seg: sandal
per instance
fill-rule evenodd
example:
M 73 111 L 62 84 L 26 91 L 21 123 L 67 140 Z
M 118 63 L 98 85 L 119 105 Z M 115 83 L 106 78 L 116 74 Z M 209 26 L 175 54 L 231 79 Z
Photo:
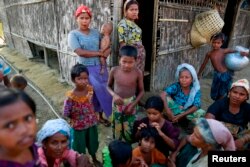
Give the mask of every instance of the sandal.
M 102 119 L 99 120 L 99 123 L 103 124 L 104 126 L 109 127 L 111 126 L 111 123 L 107 120 L 102 118 Z

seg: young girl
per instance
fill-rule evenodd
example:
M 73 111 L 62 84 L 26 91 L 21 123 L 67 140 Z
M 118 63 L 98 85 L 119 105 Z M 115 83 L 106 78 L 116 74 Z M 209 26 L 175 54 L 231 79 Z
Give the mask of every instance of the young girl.
M 74 89 L 66 93 L 67 98 L 64 103 L 64 116 L 70 118 L 70 124 L 73 129 L 73 141 L 72 146 L 74 150 L 80 153 L 86 153 L 86 148 L 88 148 L 88 152 L 92 157 L 95 164 L 99 165 L 100 163 L 96 158 L 96 153 L 99 145 L 98 141 L 97 122 L 97 118 L 95 114 L 93 104 L 92 105 L 93 90 L 92 86 L 89 85 L 88 80 L 89 74 L 88 70 L 83 64 L 77 64 L 71 68 L 71 80 L 76 85 Z
M 19 167 L 36 167 L 41 166 L 38 159 L 37 148 L 34 143 L 36 132 L 36 126 L 37 128 L 35 116 L 36 106 L 34 102 L 28 95 L 23 92 L 16 91 L 5 88 L 1 88 L 0 99 L 0 161 L 1 167 L 8 167 L 12 166 Z
M 108 54 L 105 52 L 110 52 L 110 48 L 103 52 L 100 51 L 99 46 L 100 48 L 100 38 L 101 40 L 100 34 L 97 29 L 90 28 L 90 25 L 92 17 L 92 13 L 87 6 L 82 5 L 77 8 L 75 15 L 78 26 L 78 28 L 69 32 L 68 38 L 68 42 L 69 46 L 78 56 L 77 62 L 84 65 L 88 68 L 89 74 L 89 80 L 91 85 L 93 85 L 94 91 L 93 102 L 96 112 L 99 112 L 99 122 L 104 124 L 106 126 L 110 126 L 111 124 L 109 121 L 103 118 L 103 111 L 107 117 L 111 116 L 112 111 L 112 98 L 106 89 L 107 85 L 108 75 L 108 71 L 106 66 L 102 75 L 100 75 L 101 65 L 100 61 L 100 57 Z
M 143 72 L 144 72 L 145 60 L 146 55 L 144 47 L 142 44 L 142 39 L 141 41 L 142 36 L 142 32 L 141 28 L 134 22 L 138 19 L 139 9 L 139 5 L 137 1 L 135 0 L 127 0 L 124 4 L 124 14 L 125 18 L 124 18 L 119 22 L 118 27 L 118 34 L 120 46 L 121 47 L 125 45 L 132 45 L 136 47 L 138 51 L 137 63 L 136 66 Z
M 68 123 L 64 120 L 62 119 L 55 119 L 51 120 L 48 120 L 39 131 L 37 135 L 37 144 L 40 146 L 38 150 L 39 156 L 39 158 L 43 167 L 60 167 L 64 162 L 64 164 L 68 164 L 72 167 L 82 167 L 80 166 L 88 167 L 92 167 L 92 166 L 89 162 L 87 157 L 76 152 L 68 148 L 69 144 L 70 136 L 70 127 Z
M 140 131 L 143 127 L 147 127 L 151 126 L 156 128 L 159 134 L 156 138 L 156 148 L 160 151 L 167 157 L 168 157 L 169 153 L 170 150 L 174 151 L 179 143 L 178 137 L 179 137 L 180 130 L 172 125 L 172 123 L 164 119 L 162 114 L 164 107 L 163 101 L 162 101 L 161 97 L 157 96 L 152 96 L 146 101 L 145 108 L 147 113 L 147 117 L 141 120 L 134 123 L 133 131 L 134 137 L 138 139 L 138 136 Z
M 155 164 L 156 166 L 156 164 L 160 166 L 166 166 L 167 164 L 167 159 L 164 154 L 159 151 L 155 148 L 156 140 L 155 142 L 157 135 L 158 137 L 158 133 L 156 129 L 152 127 L 145 127 L 141 129 L 139 135 L 139 146 L 133 149 L 133 157 L 136 157 L 141 158 L 146 162 L 148 166 L 152 166 Z
M 186 118 L 189 120 L 192 120 L 199 117 L 204 116 L 205 112 L 205 111 L 200 109 L 201 105 L 201 101 L 200 96 L 201 96 L 200 87 L 196 72 L 193 66 L 189 64 L 183 63 L 177 67 L 177 70 L 175 75 L 177 82 L 170 85 L 170 86 L 166 87 L 165 91 L 161 93 L 162 100 L 164 101 L 164 107 L 166 111 L 168 118 L 174 122 L 179 122 L 181 119 Z M 171 98 L 168 98 L 168 104 L 165 97 L 168 96 Z

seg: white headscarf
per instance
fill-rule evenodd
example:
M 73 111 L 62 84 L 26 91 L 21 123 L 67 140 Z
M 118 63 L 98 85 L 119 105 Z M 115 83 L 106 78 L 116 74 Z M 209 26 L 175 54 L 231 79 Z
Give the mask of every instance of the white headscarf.
M 70 125 L 63 119 L 55 119 L 51 120 L 48 120 L 39 131 L 37 134 L 37 144 L 38 146 L 42 146 L 42 141 L 48 137 L 50 137 L 59 132 L 63 133 L 64 134 L 70 138 Z
M 175 76 L 176 80 L 179 81 L 180 70 L 184 68 L 188 69 L 190 72 L 192 76 L 192 87 L 189 94 L 189 97 L 185 105 L 184 104 L 184 109 L 187 109 L 189 107 L 193 104 L 196 93 L 200 90 L 200 86 L 196 71 L 192 65 L 185 63 L 182 64 L 177 67 L 177 70 Z

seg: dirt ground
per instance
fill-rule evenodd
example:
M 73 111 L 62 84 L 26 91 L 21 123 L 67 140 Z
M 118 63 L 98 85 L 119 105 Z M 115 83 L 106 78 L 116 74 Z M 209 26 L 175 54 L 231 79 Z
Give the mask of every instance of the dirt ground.
M 72 89 L 72 86 L 68 85 L 67 83 L 63 83 L 59 81 L 60 76 L 56 70 L 51 69 L 41 62 L 32 61 L 26 58 L 26 57 L 15 50 L 7 47 L 2 47 L 0 50 L 0 55 L 4 57 L 11 65 L 25 76 L 36 88 L 42 92 L 42 93 L 55 108 L 58 114 L 60 115 L 62 111 L 63 102 L 64 98 L 65 91 Z M 56 118 L 55 114 L 52 113 L 50 108 L 47 105 L 37 93 L 29 87 L 26 90 L 32 97 L 36 102 L 38 106 L 37 116 L 39 121 L 38 120 L 39 127 L 48 119 Z M 212 76 L 203 77 L 200 82 L 202 94 L 202 108 L 206 110 L 209 105 L 213 102 L 210 98 L 209 94 L 210 92 L 210 88 L 212 80 Z M 112 135 L 111 131 L 111 127 L 108 128 L 101 125 L 98 126 L 99 135 L 99 139 L 100 143 L 98 152 L 97 156 L 101 161 L 101 149 L 107 144 L 111 141 Z M 241 71 L 235 73 L 234 80 L 243 78 L 250 79 L 250 66 Z M 143 97 L 142 102 L 144 102 L 150 96 L 154 94 L 158 94 L 158 92 L 146 92 L 145 96 Z

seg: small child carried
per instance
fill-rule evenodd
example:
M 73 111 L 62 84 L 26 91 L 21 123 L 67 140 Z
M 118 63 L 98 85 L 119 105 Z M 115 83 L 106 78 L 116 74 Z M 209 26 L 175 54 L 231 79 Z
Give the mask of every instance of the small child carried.
M 10 82 L 8 77 L 8 73 L 9 74 L 11 73 L 11 69 L 0 57 L 0 85 L 5 85 L 6 87 L 10 87 Z
M 110 72 L 108 83 L 108 92 L 112 95 L 113 99 L 113 104 L 112 108 L 113 112 L 113 138 L 122 140 L 123 139 L 129 142 L 133 142 L 131 137 L 133 125 L 136 119 L 136 115 L 137 111 L 136 112 L 137 105 L 139 101 L 142 97 L 144 93 L 143 76 L 141 71 L 136 67 L 137 50 L 134 46 L 124 45 L 120 50 L 120 65 L 112 68 Z
M 73 135 L 72 136 L 73 139 L 72 148 L 79 153 L 86 153 L 86 148 L 88 149 L 88 153 L 92 156 L 93 161 L 95 165 L 100 165 L 100 163 L 96 157 L 96 153 L 98 149 L 99 144 L 98 140 L 97 123 L 98 122 L 97 117 L 95 113 L 94 108 L 92 101 L 93 93 L 93 87 L 89 85 L 89 74 L 88 70 L 83 64 L 77 64 L 71 68 L 71 79 L 75 86 L 73 90 L 66 92 L 66 99 L 64 103 L 64 116 L 70 119 L 70 124 L 72 128 Z
M 111 22 L 107 22 L 109 23 L 104 23 L 101 28 L 102 40 L 101 38 L 100 47 L 100 51 L 104 53 L 103 57 L 100 57 L 101 67 L 100 74 L 104 74 L 106 64 L 106 60 L 109 55 L 110 55 L 111 51 L 110 47 L 111 45 L 111 35 L 113 28 L 113 26 Z

